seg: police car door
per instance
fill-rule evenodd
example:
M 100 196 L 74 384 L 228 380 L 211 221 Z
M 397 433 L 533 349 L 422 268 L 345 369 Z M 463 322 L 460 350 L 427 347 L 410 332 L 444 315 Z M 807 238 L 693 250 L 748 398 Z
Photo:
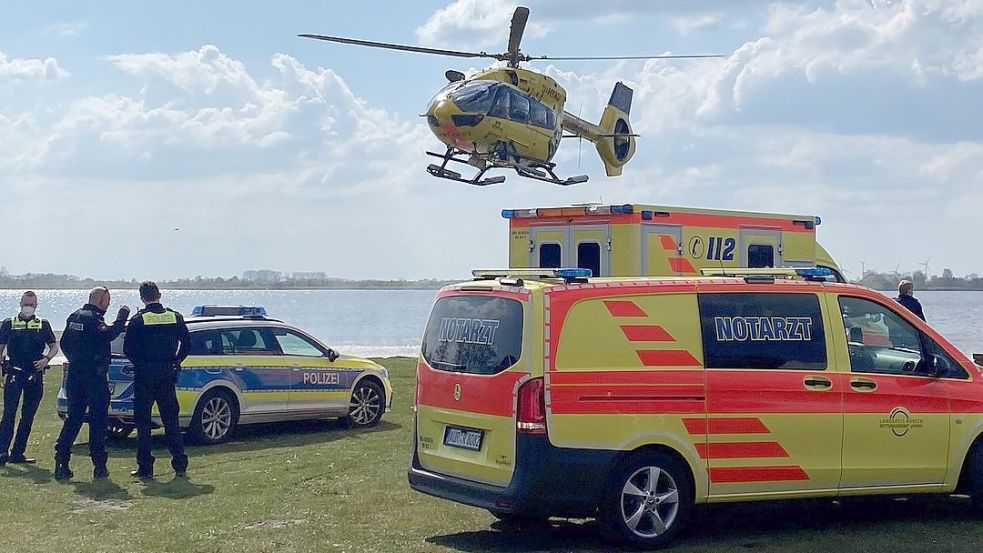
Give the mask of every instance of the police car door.
M 279 413 L 287 410 L 289 404 L 291 377 L 290 367 L 284 365 L 283 360 L 272 334 L 268 329 L 251 326 L 242 326 L 222 330 L 232 344 L 233 354 L 229 361 L 232 366 L 232 375 L 240 389 L 245 404 L 244 413 L 255 414 Z
M 347 413 L 349 389 L 351 384 L 348 372 L 340 368 L 341 361 L 332 362 L 328 358 L 326 349 L 311 338 L 288 328 L 277 327 L 270 329 L 284 357 L 283 362 L 291 368 L 291 395 L 289 409 L 293 412 L 310 412 L 314 414 L 326 414 Z
M 843 384 L 828 346 L 833 342 L 824 315 L 824 305 L 816 293 L 725 292 L 735 286 L 702 286 L 699 298 L 707 382 L 708 440 L 707 451 L 711 498 L 738 498 L 760 493 L 784 493 L 792 497 L 810 491 L 834 492 L 839 484 L 843 429 L 842 398 Z

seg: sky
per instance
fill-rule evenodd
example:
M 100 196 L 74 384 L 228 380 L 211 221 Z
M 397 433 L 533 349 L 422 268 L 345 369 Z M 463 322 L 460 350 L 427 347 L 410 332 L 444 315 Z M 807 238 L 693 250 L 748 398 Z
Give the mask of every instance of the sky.
M 104 278 L 165 278 L 236 275 L 246 270 L 321 271 L 342 278 L 459 278 L 474 267 L 507 266 L 507 228 L 501 209 L 589 202 L 655 204 L 821 215 L 818 238 L 853 279 L 865 269 L 910 272 L 928 263 L 930 272 L 983 273 L 983 0 L 850 0 L 769 2 L 754 0 L 526 0 L 531 15 L 522 47 L 525 53 L 559 56 L 719 53 L 724 59 L 534 63 L 568 90 L 567 111 L 596 121 L 616 80 L 636 90 L 631 119 L 638 138 L 636 153 L 621 177 L 607 178 L 591 145 L 565 139 L 556 158 L 560 175 L 587 173 L 589 183 L 563 188 L 505 173 L 507 183 L 482 189 L 428 176 L 426 150 L 442 149 L 420 116 L 450 67 L 467 72 L 487 67 L 479 61 L 371 49 L 300 39 L 298 33 L 319 33 L 448 48 L 505 51 L 513 3 L 478 0 L 343 2 L 106 2 L 66 1 L 9 4 L 0 23 L 0 216 L 7 240 L 0 241 L 0 264 L 12 273 L 49 272 Z

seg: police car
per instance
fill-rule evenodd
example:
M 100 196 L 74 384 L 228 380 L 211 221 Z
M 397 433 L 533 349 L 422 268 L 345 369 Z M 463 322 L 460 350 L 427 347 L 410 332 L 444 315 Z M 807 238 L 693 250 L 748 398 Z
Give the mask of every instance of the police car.
M 176 386 L 180 409 L 179 420 L 181 426 L 199 443 L 218 444 L 231 438 L 239 424 L 243 424 L 338 417 L 355 429 L 377 425 L 391 405 L 392 391 L 387 369 L 369 360 L 340 354 L 303 331 L 267 316 L 263 307 L 197 306 L 186 320 L 191 338 L 190 356 L 184 361 Z M 128 437 L 134 429 L 133 415 L 134 393 L 132 364 L 122 356 L 122 335 L 113 343 L 113 358 L 109 370 L 111 398 L 110 414 L 110 434 L 116 437 Z M 58 394 L 58 413 L 64 419 L 68 411 L 64 384 Z M 65 373 L 72 369 L 66 362 Z

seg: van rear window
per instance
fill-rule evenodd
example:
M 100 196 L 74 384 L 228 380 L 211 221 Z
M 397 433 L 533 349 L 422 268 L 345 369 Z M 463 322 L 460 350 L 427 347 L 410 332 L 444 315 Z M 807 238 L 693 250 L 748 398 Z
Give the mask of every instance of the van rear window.
M 699 299 L 704 348 L 705 364 L 706 368 L 739 369 L 823 370 L 827 368 L 826 346 L 822 315 L 818 298 L 815 294 L 759 293 L 750 294 L 738 293 L 715 294 L 701 293 Z
M 433 369 L 475 374 L 490 375 L 504 371 L 518 361 L 521 351 L 523 316 L 521 302 L 512 299 L 482 296 L 451 296 L 439 299 L 434 306 L 426 329 L 422 346 L 423 357 Z

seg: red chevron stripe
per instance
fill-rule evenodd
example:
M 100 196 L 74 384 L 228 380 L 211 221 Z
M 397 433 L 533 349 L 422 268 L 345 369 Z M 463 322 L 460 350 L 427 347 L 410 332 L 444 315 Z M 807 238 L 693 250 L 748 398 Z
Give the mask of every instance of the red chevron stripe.
M 709 419 L 697 418 L 683 420 L 684 425 L 689 433 L 694 435 L 711 434 L 766 434 L 770 433 L 769 429 L 765 426 L 761 420 L 757 418 L 713 418 Z
M 708 470 L 711 483 L 735 483 L 758 482 L 799 481 L 809 481 L 809 475 L 799 466 L 762 466 L 760 467 L 740 467 L 712 468 Z
M 778 442 L 739 442 L 737 443 L 699 443 L 695 445 L 700 457 L 704 459 L 734 459 L 757 458 L 785 458 L 790 456 Z
M 670 251 L 676 251 L 677 247 L 676 243 L 674 239 L 671 235 L 660 235 L 661 244 L 664 249 Z
M 604 301 L 604 304 L 613 317 L 647 317 L 647 314 L 632 301 Z
M 670 342 L 675 340 L 663 327 L 656 325 L 622 325 L 621 328 L 627 339 L 634 342 Z
M 669 262 L 670 266 L 673 271 L 679 273 L 695 273 L 696 270 L 689 260 L 684 258 L 670 257 Z

